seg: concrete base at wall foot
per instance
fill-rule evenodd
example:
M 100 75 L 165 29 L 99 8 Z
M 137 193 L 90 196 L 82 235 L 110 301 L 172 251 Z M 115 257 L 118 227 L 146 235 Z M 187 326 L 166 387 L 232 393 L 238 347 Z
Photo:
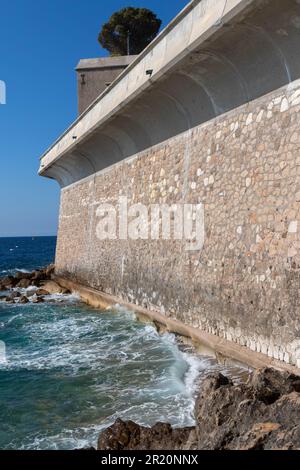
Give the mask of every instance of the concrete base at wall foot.
M 87 304 L 95 308 L 104 309 L 111 307 L 118 304 L 128 308 L 134 312 L 141 321 L 152 322 L 156 325 L 159 331 L 167 331 L 179 335 L 192 342 L 197 349 L 203 354 L 216 357 L 218 361 L 225 363 L 235 362 L 253 369 L 258 369 L 266 367 L 272 367 L 278 370 L 287 371 L 299 375 L 299 368 L 269 357 L 264 354 L 252 351 L 248 348 L 219 337 L 200 330 L 200 329 L 189 326 L 180 321 L 169 318 L 156 311 L 146 309 L 137 305 L 131 304 L 120 299 L 95 289 L 83 285 L 68 279 L 53 275 L 53 279 L 61 286 L 79 294 L 82 300 Z

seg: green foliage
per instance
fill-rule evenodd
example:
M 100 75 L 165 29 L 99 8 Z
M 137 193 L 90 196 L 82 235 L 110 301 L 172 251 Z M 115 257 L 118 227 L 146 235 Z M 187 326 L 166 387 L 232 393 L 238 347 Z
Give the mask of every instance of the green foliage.
M 139 8 L 127 7 L 113 14 L 108 22 L 104 24 L 98 38 L 98 40 L 102 47 L 108 50 L 112 56 L 127 55 L 128 51 L 128 34 L 129 36 L 129 53 L 133 55 L 138 54 L 155 38 L 159 31 L 161 25 L 161 21 L 151 10 L 144 8 Z

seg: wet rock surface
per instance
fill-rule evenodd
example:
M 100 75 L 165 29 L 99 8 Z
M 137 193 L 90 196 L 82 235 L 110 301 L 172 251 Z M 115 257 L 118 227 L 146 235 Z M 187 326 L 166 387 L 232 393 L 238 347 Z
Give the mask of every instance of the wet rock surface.
M 65 294 L 69 292 L 68 290 L 62 287 L 56 282 L 52 280 L 47 280 L 43 285 L 43 289 L 45 292 L 46 290 L 48 294 L 57 294 L 57 293 L 61 294 Z
M 131 421 L 127 421 L 125 422 L 120 419 L 118 419 L 113 426 L 110 427 L 100 434 L 98 445 L 98 450 L 141 450 L 145 449 L 150 450 L 169 450 L 184 449 L 189 438 L 194 429 L 190 427 L 174 429 L 168 423 L 157 423 L 151 428 L 141 426 Z
M 13 276 L 7 276 L 0 279 L 0 292 L 4 291 L 9 293 L 0 296 L 0 302 L 5 302 L 11 304 L 16 303 L 25 304 L 29 302 L 36 303 L 40 303 L 44 301 L 44 297 L 51 294 L 66 294 L 70 292 L 63 288 L 51 279 L 54 272 L 54 265 L 51 265 L 43 269 L 34 271 L 29 273 L 25 272 L 18 272 Z
M 219 373 L 209 375 L 203 382 L 195 406 L 195 416 L 196 424 L 194 428 L 173 429 L 169 424 L 158 423 L 153 428 L 146 428 L 130 421 L 117 420 L 114 424 L 99 435 L 98 450 L 174 450 L 273 450 L 277 449 L 288 450 L 300 450 L 300 377 L 286 372 L 282 372 L 269 368 L 254 372 L 246 384 L 233 384 L 231 380 Z

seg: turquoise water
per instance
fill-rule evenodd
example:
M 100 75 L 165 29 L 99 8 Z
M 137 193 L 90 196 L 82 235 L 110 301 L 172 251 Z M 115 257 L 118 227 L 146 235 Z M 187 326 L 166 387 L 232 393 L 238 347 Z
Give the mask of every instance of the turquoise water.
M 0 365 L 0 422 L 0 448 L 71 448 L 95 443 L 102 427 L 111 424 L 118 416 L 133 419 L 145 424 L 153 424 L 157 421 L 169 421 L 178 425 L 191 423 L 192 399 L 185 386 L 184 377 L 190 366 L 169 336 L 160 337 L 153 327 L 137 322 L 132 314 L 126 311 L 106 312 L 101 313 L 76 303 L 75 299 L 65 299 L 63 303 L 0 307 L 0 335 L 7 348 L 7 363 Z
M 195 393 L 198 383 L 209 371 L 221 368 L 213 360 L 194 354 L 189 347 L 180 348 L 172 335 L 168 334 L 160 336 L 151 325 L 138 322 L 132 313 L 118 306 L 110 311 L 99 312 L 82 304 L 76 296 L 58 296 L 48 296 L 45 304 L 8 305 L 0 302 L 0 340 L 6 343 L 6 359 L 0 365 L 0 449 L 72 449 L 96 444 L 99 432 L 120 417 L 133 420 L 145 425 L 151 425 L 158 421 L 165 421 L 177 426 L 192 425 Z M 16 268 L 30 269 L 34 266 L 50 263 L 53 259 L 55 240 L 7 239 L 0 239 L 0 271 L 12 271 Z M 23 264 L 18 247 L 11 251 L 11 246 L 20 247 L 24 252 L 33 249 L 25 258 Z M 239 378 L 239 371 L 229 370 L 230 375 Z

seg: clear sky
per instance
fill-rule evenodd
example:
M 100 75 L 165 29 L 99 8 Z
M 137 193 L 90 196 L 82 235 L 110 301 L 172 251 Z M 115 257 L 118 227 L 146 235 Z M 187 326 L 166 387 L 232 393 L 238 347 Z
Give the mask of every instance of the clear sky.
M 163 27 L 187 4 L 188 0 L 60 0 L 0 0 L 0 80 L 5 81 L 7 89 L 7 105 L 0 105 L 0 236 L 55 235 L 57 228 L 59 197 L 59 188 L 56 182 L 37 176 L 39 157 L 76 117 L 77 111 L 76 85 L 74 69 L 79 59 L 106 55 L 97 42 L 97 36 L 102 24 L 108 19 L 113 12 L 127 6 L 144 7 L 152 9 L 163 21 Z

